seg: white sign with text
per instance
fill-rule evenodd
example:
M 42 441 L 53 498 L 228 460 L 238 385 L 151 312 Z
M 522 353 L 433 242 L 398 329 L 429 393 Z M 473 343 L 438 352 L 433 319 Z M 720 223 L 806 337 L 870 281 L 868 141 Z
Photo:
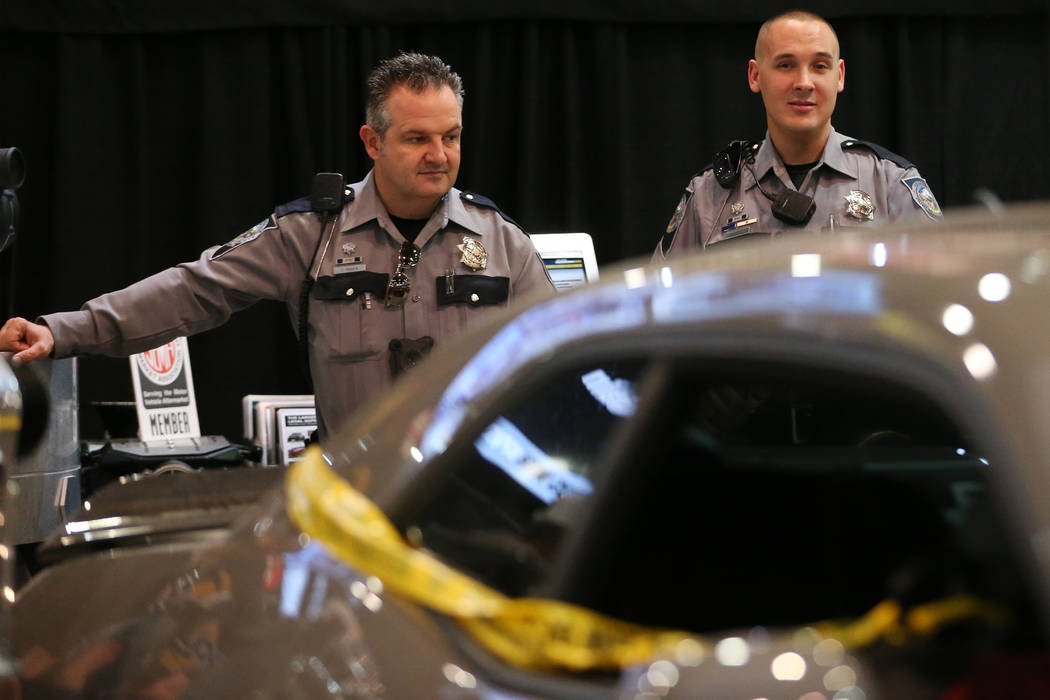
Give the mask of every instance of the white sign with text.
M 145 442 L 167 441 L 178 438 L 193 438 L 201 436 L 193 384 L 187 340 L 182 336 L 164 345 L 130 357 L 140 438 Z

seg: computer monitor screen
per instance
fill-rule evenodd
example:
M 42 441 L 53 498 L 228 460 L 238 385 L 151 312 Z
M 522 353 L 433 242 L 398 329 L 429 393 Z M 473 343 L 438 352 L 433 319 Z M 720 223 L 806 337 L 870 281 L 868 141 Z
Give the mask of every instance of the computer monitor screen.
M 598 281 L 598 272 L 592 239 L 588 233 L 544 233 L 531 235 L 532 240 L 544 263 L 558 292 L 591 282 Z

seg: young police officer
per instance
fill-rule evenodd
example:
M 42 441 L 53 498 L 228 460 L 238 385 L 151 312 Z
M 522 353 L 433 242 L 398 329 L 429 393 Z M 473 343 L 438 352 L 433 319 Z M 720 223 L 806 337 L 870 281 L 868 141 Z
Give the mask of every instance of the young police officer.
M 655 252 L 654 261 L 683 249 L 700 248 L 749 233 L 773 234 L 790 227 L 816 229 L 863 226 L 913 215 L 941 218 L 941 211 L 930 189 L 911 162 L 876 145 L 840 134 L 830 125 L 837 97 L 844 87 L 844 66 L 835 32 L 823 18 L 805 11 L 791 11 L 766 21 L 759 30 L 754 57 L 748 64 L 748 80 L 751 91 L 761 94 L 767 117 L 768 136 L 759 144 L 737 141 L 716 156 L 714 163 L 690 180 Z
M 528 236 L 487 198 L 454 188 L 460 162 L 463 88 L 460 77 L 435 56 L 404 54 L 380 63 L 369 77 L 366 122 L 358 132 L 375 167 L 360 182 L 335 188 L 330 218 L 319 214 L 308 198 L 278 207 L 271 216 L 224 245 L 207 249 L 198 260 L 173 267 L 129 287 L 88 301 L 79 311 L 46 315 L 34 323 L 13 317 L 0 330 L 0 350 L 15 351 L 14 362 L 82 354 L 121 356 L 149 349 L 178 337 L 203 331 L 225 322 L 230 314 L 262 299 L 281 299 L 308 350 L 322 440 L 358 407 L 390 384 L 393 374 L 413 362 L 432 345 L 454 336 L 486 309 L 534 291 L 555 289 Z

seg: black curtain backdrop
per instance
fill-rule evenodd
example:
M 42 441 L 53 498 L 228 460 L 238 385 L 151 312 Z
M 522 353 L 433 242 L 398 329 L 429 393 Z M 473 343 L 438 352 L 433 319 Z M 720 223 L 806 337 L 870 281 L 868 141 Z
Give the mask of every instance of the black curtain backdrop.
M 334 170 L 358 180 L 370 165 L 356 134 L 363 117 L 362 84 L 374 62 L 404 49 L 439 54 L 463 76 L 467 90 L 461 186 L 491 197 L 531 232 L 588 231 L 603 264 L 652 251 L 689 177 L 730 139 L 762 137 L 765 127 L 760 98 L 747 90 L 746 67 L 760 20 L 784 8 L 771 2 L 734 9 L 683 2 L 564 2 L 553 8 L 467 3 L 429 7 L 401 0 L 359 7 L 350 2 L 187 2 L 167 4 L 90 0 L 50 3 L 8 0 L 0 11 L 0 147 L 18 146 L 28 164 L 17 245 L 0 255 L 0 275 L 15 269 L 13 311 L 24 316 L 77 308 L 85 299 L 128 284 L 231 238 L 261 220 L 278 204 L 306 194 L 315 171 Z M 970 204 L 976 189 L 985 187 L 1007 202 L 1050 196 L 1048 125 L 1050 93 L 1047 1 L 1000 2 L 993 8 L 966 1 L 947 10 L 928 3 L 843 3 L 810 6 L 832 19 L 840 37 L 847 81 L 833 122 L 838 130 L 898 150 L 916 163 L 945 207 Z M 190 342 L 203 432 L 240 437 L 240 397 L 247 393 L 299 393 L 305 388 L 294 359 L 294 337 L 282 306 L 265 302 Z M 81 362 L 81 402 L 131 399 L 127 360 L 88 359 Z M 83 438 L 99 437 L 102 427 L 90 409 L 82 409 Z

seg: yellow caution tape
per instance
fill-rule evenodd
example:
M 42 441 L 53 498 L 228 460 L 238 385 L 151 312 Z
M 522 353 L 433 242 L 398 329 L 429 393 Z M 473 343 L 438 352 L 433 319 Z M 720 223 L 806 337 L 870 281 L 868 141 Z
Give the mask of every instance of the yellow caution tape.
M 302 530 L 359 570 L 382 579 L 385 587 L 434 610 L 455 618 L 484 646 L 508 663 L 524 668 L 565 668 L 576 670 L 619 668 L 644 662 L 661 655 L 672 656 L 679 643 L 689 640 L 691 648 L 709 652 L 711 647 L 687 632 L 653 629 L 612 619 L 578 606 L 552 600 L 512 599 L 448 566 L 427 553 L 410 547 L 380 509 L 330 469 L 316 446 L 289 470 L 286 487 L 290 517 Z
M 907 628 L 914 634 L 927 637 L 947 625 L 966 620 L 978 620 L 995 627 L 1002 627 L 1010 622 L 1010 614 L 1003 608 L 969 595 L 958 595 L 946 599 L 917 606 L 911 609 L 906 616 Z
M 900 625 L 901 607 L 896 601 L 887 600 L 880 603 L 859 619 L 843 623 L 831 621 L 821 622 L 813 626 L 822 637 L 838 639 L 846 648 L 858 648 L 868 646 L 885 637 L 892 635 Z
M 286 486 L 289 516 L 306 533 L 326 546 L 331 552 L 364 573 L 381 578 L 386 587 L 411 600 L 456 619 L 482 645 L 509 664 L 528 669 L 563 668 L 577 671 L 622 668 L 661 657 L 676 658 L 676 650 L 687 649 L 692 657 L 710 655 L 711 644 L 689 632 L 654 629 L 617 620 L 575 605 L 547 599 L 511 598 L 440 562 L 427 552 L 411 547 L 378 507 L 330 469 L 316 445 L 289 469 Z M 857 620 L 820 622 L 812 626 L 823 637 L 837 639 L 849 648 L 867 647 L 881 640 L 896 644 L 931 635 L 943 626 L 969 618 L 1000 625 L 1007 621 L 1006 613 L 1000 608 L 966 595 L 914 607 L 905 615 L 897 601 L 885 600 Z
M 898 603 L 892 600 L 883 601 L 861 618 L 843 623 L 828 621 L 819 623 L 813 626 L 821 636 L 837 639 L 849 648 L 858 648 L 872 645 L 882 639 L 892 644 L 899 645 L 931 636 L 946 626 L 965 621 L 977 621 L 995 627 L 1003 627 L 1010 622 L 1009 613 L 1001 607 L 968 595 L 958 595 L 941 600 L 916 606 L 904 613 Z

